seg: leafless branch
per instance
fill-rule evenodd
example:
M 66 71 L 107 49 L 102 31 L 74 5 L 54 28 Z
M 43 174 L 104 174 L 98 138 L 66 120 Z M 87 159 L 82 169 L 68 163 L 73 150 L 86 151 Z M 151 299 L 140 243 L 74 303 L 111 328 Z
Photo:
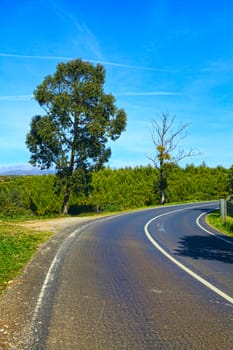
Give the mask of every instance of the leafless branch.
M 152 161 L 155 166 L 158 161 L 158 157 L 163 155 L 158 151 L 158 147 L 162 147 L 163 151 L 172 162 L 177 163 L 184 158 L 197 156 L 201 153 L 193 149 L 191 149 L 187 152 L 181 149 L 177 150 L 179 145 L 181 141 L 187 137 L 187 129 L 190 123 L 181 124 L 176 128 L 174 129 L 175 115 L 171 116 L 167 113 L 162 113 L 159 121 L 154 119 L 151 121 L 152 129 L 151 135 L 153 143 L 156 149 L 156 155 L 153 157 L 148 157 L 148 159 Z

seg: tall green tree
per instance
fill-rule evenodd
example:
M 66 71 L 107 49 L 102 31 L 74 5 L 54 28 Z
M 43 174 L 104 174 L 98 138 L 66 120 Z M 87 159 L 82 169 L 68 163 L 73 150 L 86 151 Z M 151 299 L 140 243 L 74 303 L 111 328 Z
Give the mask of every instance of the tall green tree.
M 160 117 L 159 121 L 153 119 L 151 123 L 151 133 L 153 144 L 155 148 L 155 155 L 152 157 L 148 157 L 153 163 L 156 168 L 158 168 L 160 176 L 159 177 L 158 187 L 160 192 L 160 203 L 164 205 L 166 198 L 166 190 L 168 185 L 167 180 L 168 174 L 171 169 L 172 171 L 172 164 L 177 164 L 181 160 L 188 157 L 199 155 L 200 153 L 192 149 L 188 151 L 183 150 L 179 146 L 180 142 L 187 136 L 187 132 L 188 123 L 178 125 L 176 128 L 175 123 L 175 116 L 171 116 L 167 113 L 162 113 Z
M 126 126 L 126 112 L 122 109 L 118 109 L 115 104 L 115 99 L 113 95 L 105 93 L 103 87 L 105 80 L 105 70 L 103 66 L 99 64 L 95 66 L 88 62 L 77 59 L 68 62 L 58 64 L 56 72 L 52 75 L 48 75 L 40 85 L 38 85 L 34 92 L 35 99 L 43 109 L 45 113 L 43 116 L 38 115 L 32 118 L 30 131 L 26 137 L 26 143 L 31 153 L 30 163 L 43 169 L 49 168 L 53 166 L 56 168 L 58 176 L 62 179 L 64 191 L 64 198 L 62 208 L 62 213 L 67 214 L 70 196 L 77 172 L 87 173 L 94 169 L 100 169 L 109 158 L 111 154 L 111 150 L 107 146 L 108 139 L 117 140 Z

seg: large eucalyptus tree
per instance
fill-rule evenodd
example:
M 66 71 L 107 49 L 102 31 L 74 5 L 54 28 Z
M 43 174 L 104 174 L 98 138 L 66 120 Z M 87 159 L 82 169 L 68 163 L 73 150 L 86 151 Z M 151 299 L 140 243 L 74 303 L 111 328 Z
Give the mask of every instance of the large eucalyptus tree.
M 48 75 L 39 86 L 38 85 L 34 92 L 35 99 L 43 109 L 45 113 L 44 115 L 37 115 L 32 118 L 30 131 L 26 137 L 26 143 L 31 153 L 30 163 L 43 169 L 47 169 L 53 166 L 57 169 L 57 174 L 65 183 L 64 199 L 61 213 L 66 214 L 68 211 L 70 194 L 76 177 L 77 180 L 77 172 L 81 171 L 82 175 L 87 174 L 90 170 L 99 169 L 107 162 L 111 154 L 111 150 L 107 145 L 108 140 L 117 140 L 126 126 L 126 112 L 122 109 L 117 109 L 114 96 L 104 92 L 103 86 L 105 82 L 105 70 L 103 66 L 99 64 L 95 66 L 88 62 L 85 62 L 80 59 L 78 59 L 58 64 L 56 72 L 52 75 Z

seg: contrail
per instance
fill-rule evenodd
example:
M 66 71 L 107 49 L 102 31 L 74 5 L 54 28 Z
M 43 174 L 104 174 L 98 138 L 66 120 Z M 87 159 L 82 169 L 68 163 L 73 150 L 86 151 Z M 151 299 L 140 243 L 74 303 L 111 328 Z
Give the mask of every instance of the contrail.
M 113 66 L 123 68 L 134 69 L 139 70 L 156 71 L 169 72 L 173 72 L 170 70 L 157 68 L 140 66 L 123 64 L 124 63 L 120 63 L 105 61 L 99 61 L 91 59 L 85 59 L 83 58 L 84 61 L 86 61 L 97 64 L 99 63 L 100 64 Z M 0 57 L 10 57 L 15 58 L 30 59 L 49 60 L 71 60 L 75 58 L 73 57 L 59 56 L 53 56 L 33 55 L 26 55 L 16 54 L 0 53 Z
M 125 96 L 133 96 L 178 96 L 183 94 L 177 92 L 161 91 L 154 91 L 150 92 L 122 92 L 114 93 L 114 96 L 124 97 Z M 3 96 L 5 95 L 0 96 L 0 101 L 28 101 L 33 99 L 35 97 L 31 94 L 29 95 L 13 95 Z
M 182 94 L 180 93 L 173 92 L 159 91 L 155 91 L 153 92 L 125 92 L 119 93 L 121 92 L 115 93 L 114 92 L 114 96 L 124 97 L 125 96 L 149 96 L 177 96 Z M 0 101 L 29 101 L 33 99 L 34 97 L 32 94 L 30 95 L 18 95 L 0 96 Z
M 128 92 L 116 93 L 113 95 L 118 96 L 173 96 L 182 95 L 182 94 L 177 92 L 161 91 L 153 91 L 149 92 Z
M 4 96 L 0 96 L 0 101 L 28 101 L 33 99 L 33 95 L 29 94 L 31 95 L 16 95 Z
M 50 60 L 48 59 L 55 60 L 59 59 L 68 60 L 72 58 L 70 57 L 54 56 L 49 56 L 33 55 L 26 55 L 14 54 L 0 53 L 0 57 L 13 57 L 18 58 L 35 59 L 39 59 Z

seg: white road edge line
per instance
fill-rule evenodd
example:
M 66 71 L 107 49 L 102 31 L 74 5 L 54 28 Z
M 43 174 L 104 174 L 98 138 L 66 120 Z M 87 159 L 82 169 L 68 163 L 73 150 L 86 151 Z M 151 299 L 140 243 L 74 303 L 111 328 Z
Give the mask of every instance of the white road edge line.
M 184 208 L 170 211 L 159 215 L 153 218 L 147 222 L 144 228 L 145 233 L 147 237 L 152 244 L 156 248 L 165 256 L 171 261 L 184 271 L 190 275 L 195 279 L 224 299 L 228 302 L 232 304 L 233 304 L 233 298 L 219 289 L 209 282 L 178 261 L 160 246 L 151 235 L 148 229 L 148 227 L 152 222 L 161 217 L 169 214 L 172 213 L 176 212 L 193 208 L 194 207 L 187 207 L 189 208 Z
M 79 227 L 71 233 L 69 235 L 60 246 L 55 256 L 54 257 L 48 270 L 44 280 L 38 297 L 36 303 L 32 319 L 32 321 L 33 327 L 40 313 L 40 311 L 43 306 L 44 301 L 46 292 L 49 287 L 51 282 L 53 281 L 61 260 L 64 249 L 66 249 L 66 243 L 73 240 L 76 236 L 77 235 L 89 226 L 92 222 L 91 222 L 84 224 Z M 105 217 L 92 221 L 98 221 L 98 222 L 111 219 L 111 217 Z
M 50 284 L 53 280 L 59 264 L 61 260 L 62 251 L 64 250 L 65 245 L 68 241 L 73 239 L 78 233 L 85 229 L 88 225 L 89 224 L 85 224 L 83 225 L 82 225 L 71 233 L 65 240 L 58 250 L 49 268 L 45 278 L 42 285 L 39 295 L 37 299 L 36 305 L 33 316 L 32 321 L 34 323 L 38 316 L 42 307 L 44 301 L 45 295 Z
M 232 244 L 233 246 L 233 242 L 228 240 L 225 238 L 219 235 L 219 236 L 215 234 L 215 233 L 208 230 L 200 224 L 200 221 L 201 217 L 207 214 L 207 212 L 203 212 L 205 213 L 200 214 L 198 218 L 196 220 L 196 224 L 204 231 L 211 235 L 216 237 L 216 238 L 224 241 L 228 243 L 228 244 Z
M 60 259 L 60 249 L 55 256 L 51 264 L 44 281 L 38 297 L 35 310 L 34 309 L 33 322 L 34 322 L 38 316 L 40 309 L 42 306 L 44 298 L 44 296 L 51 280 L 53 280 L 54 271 L 59 263 Z

